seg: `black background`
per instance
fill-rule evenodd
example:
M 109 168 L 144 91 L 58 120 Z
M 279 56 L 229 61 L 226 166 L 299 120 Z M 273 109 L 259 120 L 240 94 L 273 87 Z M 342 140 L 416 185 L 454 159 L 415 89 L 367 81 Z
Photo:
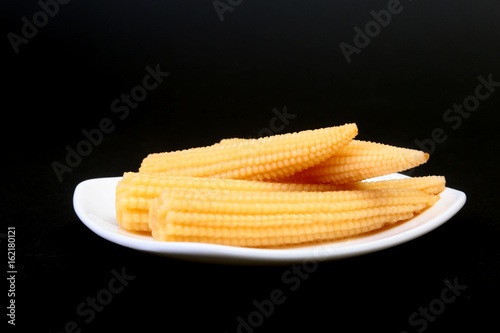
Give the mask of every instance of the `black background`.
M 298 331 L 329 332 L 383 331 L 388 332 L 452 332 L 466 328 L 484 332 L 498 326 L 500 262 L 498 203 L 498 122 L 500 87 L 455 129 L 442 118 L 446 110 L 474 95 L 479 75 L 500 83 L 500 6 L 497 1 L 445 1 L 401 0 L 401 10 L 348 64 L 339 46 L 342 41 L 353 45 L 354 29 L 374 20 L 370 12 L 386 9 L 388 1 L 242 1 L 220 19 L 211 1 L 69 1 L 15 53 L 7 36 L 11 32 L 21 35 L 24 16 L 30 21 L 41 6 L 35 1 L 3 0 L 1 14 L 3 36 L 2 139 L 2 212 L 6 213 L 1 232 L 6 234 L 7 226 L 16 226 L 16 328 L 60 333 L 71 320 L 77 323 L 82 332 L 129 331 L 138 326 L 144 331 L 237 332 L 239 316 L 245 318 L 256 309 L 253 300 L 264 301 L 275 288 L 283 291 L 286 299 L 254 332 Z M 254 137 L 271 122 L 273 107 L 281 111 L 286 106 L 287 112 L 297 116 L 282 131 L 287 132 L 357 122 L 360 138 L 418 149 L 415 140 L 429 139 L 433 130 L 441 127 L 447 140 L 434 146 L 428 163 L 414 170 L 413 175 L 445 174 L 448 186 L 464 191 L 469 198 L 464 208 L 447 223 L 427 235 L 397 247 L 354 258 L 320 263 L 294 292 L 282 277 L 292 266 L 238 266 L 195 263 L 153 256 L 116 245 L 98 237 L 80 222 L 73 210 L 72 197 L 76 184 L 88 178 L 119 176 L 125 171 L 135 171 L 147 153 L 207 145 L 226 137 Z M 66 145 L 75 149 L 83 137 L 82 131 L 96 129 L 103 118 L 109 118 L 115 127 L 70 173 L 64 173 L 60 182 L 52 167 L 53 162 L 65 163 Z M 113 270 L 123 270 L 136 278 L 89 322 L 75 311 L 78 305 L 108 286 Z M 149 66 L 171 74 L 122 120 L 111 110 L 111 103 L 141 84 Z M 441 296 L 445 279 L 468 287 L 433 321 L 427 327 L 411 325 L 408 317 Z M 2 237 L 3 269 L 7 272 L 6 239 Z M 8 286 L 4 283 L 4 312 Z

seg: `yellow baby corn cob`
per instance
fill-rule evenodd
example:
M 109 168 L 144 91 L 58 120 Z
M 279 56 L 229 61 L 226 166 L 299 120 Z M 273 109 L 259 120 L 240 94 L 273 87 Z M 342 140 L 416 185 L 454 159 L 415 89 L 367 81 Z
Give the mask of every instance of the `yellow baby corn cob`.
M 439 197 L 415 190 L 401 189 L 315 192 L 281 192 L 277 191 L 267 192 L 216 190 L 181 191 L 177 190 L 165 191 L 156 199 L 150 209 L 149 221 L 154 240 L 165 241 L 181 241 L 211 243 L 238 246 L 269 247 L 338 239 L 357 235 L 380 228 L 386 224 L 408 219 L 437 201 Z
M 172 210 L 191 211 L 202 213 L 210 213 L 253 214 L 295 214 L 312 212 L 319 213 L 353 211 L 369 207 L 384 206 L 389 198 L 392 205 L 421 203 L 422 198 L 433 197 L 421 191 L 402 189 L 393 189 L 354 191 L 308 192 L 293 192 L 271 191 L 265 192 L 199 189 L 195 190 L 186 188 L 174 188 L 161 194 L 164 200 L 169 199 L 169 206 Z M 410 191 L 413 197 L 407 197 Z
M 330 183 L 339 185 L 363 180 L 406 170 L 417 166 L 426 162 L 430 155 L 418 150 L 403 148 L 372 142 L 356 140 L 352 140 L 346 147 L 338 150 L 328 159 L 324 162 L 282 180 L 288 182 Z
M 414 216 L 413 212 L 391 215 L 375 216 L 350 222 L 346 221 L 328 222 L 324 223 L 320 220 L 314 217 L 305 224 L 298 224 L 298 226 L 286 227 L 281 226 L 262 229 L 254 228 L 202 228 L 195 226 L 184 226 L 178 223 L 183 220 L 183 215 L 188 213 L 173 213 L 166 217 L 170 223 L 165 230 L 159 229 L 153 233 L 155 240 L 161 241 L 194 242 L 247 247 L 275 247 L 325 241 L 331 241 L 361 235 L 381 228 L 388 224 L 410 219 Z M 296 223 L 296 219 L 289 220 L 284 216 L 282 222 L 292 225 Z M 308 218 L 301 215 L 300 218 Z
M 228 145 L 231 144 L 235 144 L 246 141 L 251 140 L 257 140 L 253 138 L 248 139 L 240 138 L 227 138 L 225 139 L 220 140 L 219 144 L 224 144 Z
M 146 174 L 142 173 L 126 172 L 117 185 L 115 205 L 117 222 L 126 230 L 150 231 L 148 223 L 148 211 L 154 199 L 160 195 L 163 190 L 179 188 L 187 190 L 210 189 L 249 191 L 329 191 L 335 188 L 333 185 L 325 184 L 295 184 L 267 182 L 243 180 L 208 178 L 184 176 L 169 176 L 161 173 L 155 174 Z
M 338 190 L 359 190 L 378 189 L 399 188 L 404 189 L 404 188 L 424 191 L 429 194 L 439 194 L 445 189 L 446 181 L 444 176 L 424 176 L 422 177 L 417 177 L 400 179 L 396 179 L 380 181 L 374 181 L 358 182 L 340 185 L 335 188 Z
M 357 134 L 357 126 L 353 124 L 271 136 L 250 140 L 227 140 L 211 146 L 149 155 L 142 162 L 139 172 L 144 173 L 156 173 L 160 172 L 172 175 L 227 178 L 238 179 L 267 180 L 284 178 L 292 175 L 297 172 L 321 163 L 333 155 L 335 151 L 347 145 Z

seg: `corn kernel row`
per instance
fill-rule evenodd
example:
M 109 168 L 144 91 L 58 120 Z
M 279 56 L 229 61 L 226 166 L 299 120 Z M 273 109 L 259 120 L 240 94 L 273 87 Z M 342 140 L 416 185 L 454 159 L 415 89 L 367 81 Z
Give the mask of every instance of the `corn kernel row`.
M 238 191 L 216 190 L 205 190 L 195 195 L 182 191 L 166 191 L 156 199 L 150 209 L 149 222 L 154 240 L 165 241 L 201 241 L 216 244 L 239 246 L 279 246 L 297 244 L 313 241 L 333 240 L 347 237 L 379 228 L 388 223 L 394 223 L 410 217 L 435 203 L 439 197 L 416 190 L 387 189 L 383 190 L 340 191 L 330 192 L 281 192 L 243 193 Z
M 301 184 L 225 179 L 202 177 L 176 176 L 169 176 L 164 173 L 153 174 L 126 172 L 118 184 L 116 190 L 115 204 L 117 221 L 124 228 L 128 230 L 147 231 L 151 231 L 148 222 L 148 211 L 154 199 L 167 189 L 181 188 L 194 190 L 199 189 L 219 189 L 262 192 L 265 191 L 331 191 L 337 187 L 327 184 Z
M 337 184 L 337 185 L 361 181 L 371 178 L 408 170 L 426 162 L 430 156 L 427 153 L 417 150 L 392 146 L 384 144 L 357 140 L 353 140 L 347 146 L 336 151 L 334 155 L 325 161 L 315 166 L 295 174 L 282 180 L 288 182 L 323 183 Z
M 228 178 L 237 179 L 271 180 L 287 177 L 324 161 L 333 155 L 335 151 L 347 145 L 357 134 L 357 124 L 345 124 L 347 125 L 277 135 L 251 140 L 232 140 L 206 147 L 189 149 L 183 151 L 152 154 L 144 159 L 139 170 L 142 173 L 152 173 L 163 172 L 170 175 Z

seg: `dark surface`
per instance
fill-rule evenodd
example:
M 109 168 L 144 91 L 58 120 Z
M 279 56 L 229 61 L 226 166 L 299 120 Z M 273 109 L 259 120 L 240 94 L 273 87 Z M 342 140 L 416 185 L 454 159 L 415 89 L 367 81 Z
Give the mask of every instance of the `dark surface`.
M 499 86 L 465 119 L 444 120 L 446 111 L 475 93 L 479 75 L 500 83 L 500 7 L 497 1 L 401 1 L 400 12 L 348 63 L 339 46 L 343 42 L 353 44 L 355 26 L 362 28 L 373 19 L 369 12 L 386 9 L 388 1 L 243 1 L 220 20 L 211 1 L 72 1 L 59 7 L 59 12 L 15 53 L 7 33 L 21 34 L 24 16 L 30 20 L 41 9 L 37 1 L 8 1 L 2 2 L 1 21 L 4 37 L 3 108 L 2 212 L 7 212 L 2 233 L 10 226 L 16 226 L 16 326 L 8 329 L 28 328 L 38 332 L 80 331 L 84 332 L 131 331 L 135 326 L 150 331 L 215 332 L 251 332 L 239 325 L 238 317 L 258 321 L 255 302 L 269 300 L 274 289 L 284 293 L 272 314 L 256 324 L 255 332 L 372 332 L 454 332 L 461 328 L 482 332 L 498 326 L 500 263 L 498 204 L 498 141 Z M 294 273 L 292 266 L 227 266 L 186 262 L 139 253 L 101 239 L 81 223 L 73 211 L 72 197 L 75 186 L 85 179 L 120 175 L 125 171 L 135 171 L 147 153 L 205 145 L 227 137 L 257 137 L 274 116 L 272 109 L 284 110 L 297 116 L 282 129 L 286 132 L 357 122 L 360 132 L 358 138 L 414 148 L 437 128 L 443 129 L 447 140 L 432 147 L 429 163 L 416 169 L 412 175 L 445 174 L 449 187 L 464 191 L 469 198 L 464 208 L 447 223 L 425 236 L 397 247 L 360 257 L 322 263 Z M 95 129 L 107 117 L 114 128 L 82 160 L 59 180 L 52 167 L 53 162 L 64 164 L 68 146 L 74 149 L 85 137 L 81 131 Z M 113 101 L 143 82 L 147 66 L 171 73 L 128 114 L 113 111 Z M 134 278 L 92 317 L 87 299 L 104 294 L 115 273 L 124 271 Z M 447 281 L 468 287 L 442 309 L 438 305 Z M 420 307 L 434 306 L 440 314 L 422 320 Z M 9 303 L 4 285 L 4 307 Z M 0 240 L 6 255 L 6 238 Z

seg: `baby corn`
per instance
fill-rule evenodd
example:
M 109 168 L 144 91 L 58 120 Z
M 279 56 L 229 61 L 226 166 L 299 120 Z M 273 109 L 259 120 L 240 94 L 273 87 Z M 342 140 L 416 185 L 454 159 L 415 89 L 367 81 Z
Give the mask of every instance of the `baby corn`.
M 149 224 L 152 230 L 153 239 L 161 241 L 176 241 L 199 242 L 239 246 L 270 247 L 339 239 L 356 235 L 380 228 L 386 224 L 408 219 L 435 203 L 439 197 L 416 190 L 400 189 L 387 189 L 383 190 L 363 190 L 320 192 L 285 192 L 273 191 L 267 192 L 219 190 L 206 190 L 190 191 L 180 190 L 164 191 L 154 202 L 149 211 Z
M 357 124 L 346 124 L 346 125 L 271 136 L 252 140 L 228 140 L 206 147 L 196 148 L 179 151 L 154 154 L 147 156 L 142 162 L 139 172 L 144 173 L 164 173 L 170 175 L 192 176 L 258 180 L 270 180 L 288 177 L 295 173 L 314 166 L 328 159 L 339 149 L 347 145 L 357 134 Z
M 352 140 L 346 147 L 338 150 L 326 161 L 282 180 L 289 182 L 328 183 L 339 185 L 363 180 L 406 170 L 417 166 L 426 162 L 430 158 L 428 154 L 418 150 L 403 148 L 372 142 L 356 140 Z
M 358 132 L 355 123 L 346 125 L 252 139 L 229 138 L 210 146 L 148 155 L 143 161 L 138 172 L 126 172 L 116 187 L 115 207 L 118 224 L 126 230 L 151 232 L 154 240 L 174 242 L 195 242 L 250 247 L 276 247 L 342 239 L 365 234 L 391 224 L 410 219 L 435 203 L 447 184 L 443 176 L 420 177 L 379 181 L 365 180 L 409 169 L 426 162 L 430 155 L 421 151 L 354 139 Z
M 438 194 L 445 190 L 446 181 L 444 176 L 425 176 L 421 177 L 417 177 L 400 179 L 395 179 L 380 181 L 374 181 L 358 182 L 341 185 L 336 187 L 337 190 L 357 190 L 380 189 L 390 189 L 388 188 L 397 189 L 397 188 L 404 189 L 411 189 L 423 191 L 429 194 Z
M 213 189 L 247 191 L 328 191 L 335 189 L 335 186 L 327 184 L 305 184 L 283 183 L 228 179 L 208 178 L 184 176 L 170 176 L 161 173 L 155 174 L 146 174 L 142 173 L 126 172 L 117 185 L 115 205 L 117 222 L 125 229 L 129 230 L 146 231 L 150 231 L 148 223 L 148 213 L 154 199 L 160 195 L 164 190 L 180 188 L 193 190 L 202 189 Z

